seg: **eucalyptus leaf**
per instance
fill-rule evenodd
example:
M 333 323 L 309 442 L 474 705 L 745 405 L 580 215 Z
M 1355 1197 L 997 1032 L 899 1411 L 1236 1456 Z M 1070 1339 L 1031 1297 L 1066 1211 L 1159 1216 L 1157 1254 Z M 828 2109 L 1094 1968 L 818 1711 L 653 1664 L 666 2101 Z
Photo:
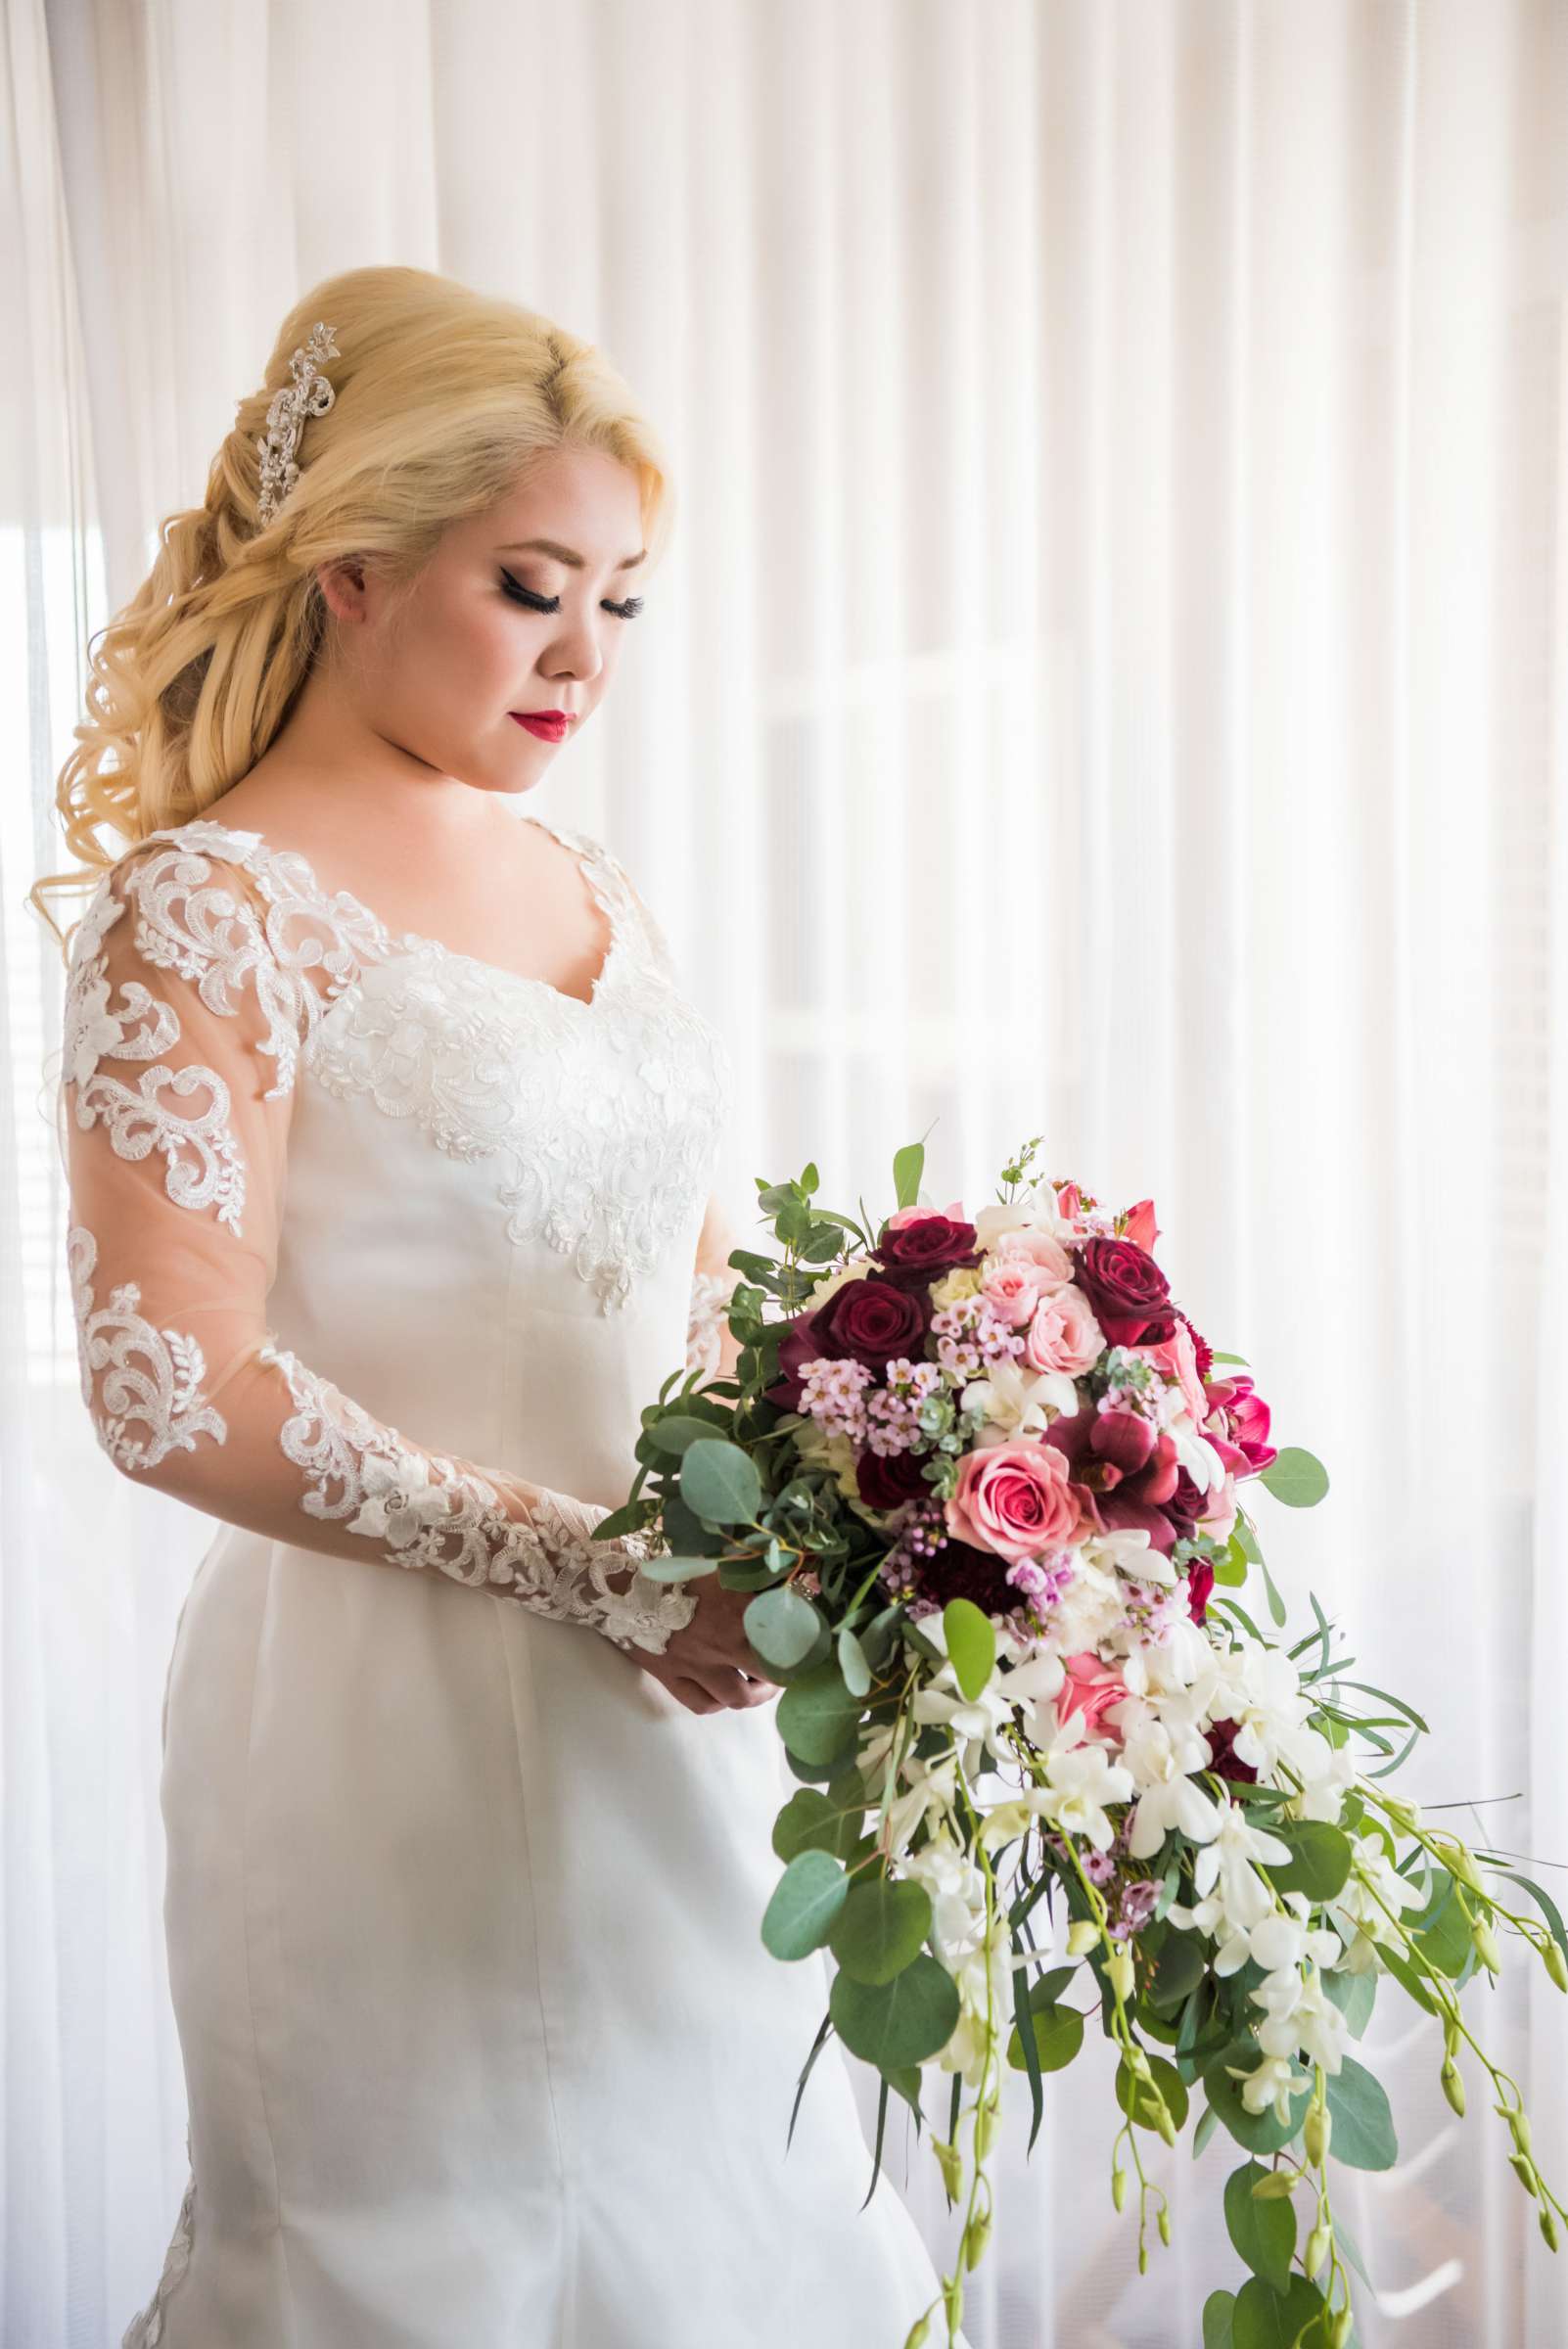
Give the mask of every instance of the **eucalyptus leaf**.
M 1062 2070 L 1073 2061 L 1081 2050 L 1084 2034 L 1084 2016 L 1078 2008 L 1064 2004 L 1051 2004 L 1030 2011 L 1039 2072 L 1046 2073 Z M 1028 2069 L 1027 2057 L 1019 2030 L 1015 2025 L 1008 2042 L 1007 2060 L 1014 2069 Z
M 870 1667 L 860 1640 L 847 1624 L 842 1624 L 837 1635 L 837 1651 L 840 1669 L 847 1688 L 852 1695 L 862 1699 L 869 1693 L 871 1678 Z
M 1338 1828 L 1323 1820 L 1272 1821 L 1268 1830 L 1288 1846 L 1292 1855 L 1289 1864 L 1267 1868 L 1267 1874 L 1279 1892 L 1301 1891 L 1314 1904 L 1332 1900 L 1343 1888 L 1349 1875 L 1353 1855 L 1349 1838 Z
M 891 1981 L 882 1985 L 864 1985 L 841 1970 L 834 1977 L 830 1994 L 830 2017 L 848 2050 L 884 2071 L 925 2061 L 945 2047 L 960 2017 L 958 1985 L 935 1958 L 924 1952 Z
M 1217 2289 L 1206 2300 L 1202 2314 L 1203 2349 L 1234 2349 L 1233 2328 L 1235 2295 L 1226 2290 Z
M 846 1901 L 850 1887 L 842 1864 L 824 1851 L 811 1849 L 801 1852 L 789 1863 L 764 1911 L 761 1936 L 772 1956 L 785 1960 L 801 1959 L 825 1944 L 835 1920 Z
M 680 1496 L 697 1516 L 725 1526 L 756 1521 L 761 1505 L 761 1488 L 758 1472 L 750 1456 L 735 1444 L 710 1435 L 690 1445 L 683 1457 L 680 1479 Z
M 789 1752 L 806 1762 L 820 1765 L 847 1760 L 853 1751 L 861 1711 L 860 1701 L 847 1689 L 836 1661 L 820 1665 L 786 1686 L 776 1706 L 775 1723 Z
M 659 1583 L 683 1582 L 716 1572 L 719 1561 L 714 1557 L 683 1557 L 670 1554 L 657 1556 L 644 1562 L 640 1570 L 647 1579 Z
M 1224 2187 L 1223 2203 L 1226 2229 L 1235 2251 L 1249 2269 L 1282 2294 L 1286 2288 L 1295 2248 L 1297 2222 L 1293 2201 L 1288 2197 L 1258 2199 L 1253 2192 L 1254 2187 L 1270 2174 L 1263 2165 L 1251 2160 L 1232 2172 Z
M 1345 2056 L 1339 2072 L 1326 2077 L 1326 2099 L 1332 2118 L 1331 2151 L 1345 2166 L 1369 2171 L 1392 2169 L 1398 2158 L 1397 2140 L 1387 2095 L 1372 2074 L 1353 2059 Z
M 661 1451 L 682 1455 L 692 1443 L 699 1440 L 715 1440 L 715 1422 L 687 1413 L 669 1412 L 658 1419 L 648 1431 L 652 1441 Z
M 1340 1968 L 1321 1974 L 1321 1982 L 1325 1993 L 1344 2014 L 1349 2035 L 1359 2040 L 1362 2037 L 1373 2010 L 1377 1989 L 1377 1974 L 1369 1965 L 1362 1973 L 1352 1973 Z
M 1156 2100 L 1147 2083 L 1136 2079 L 1129 2070 L 1124 2057 L 1116 2073 L 1115 2094 L 1121 2108 L 1135 2125 L 1154 2130 L 1158 2125 Z M 1176 2067 L 1164 2057 L 1150 2055 L 1147 2059 L 1155 2088 L 1169 2108 L 1177 2132 L 1184 2126 L 1188 2110 L 1188 2089 Z
M 803 1661 L 815 1643 L 823 1619 L 809 1599 L 786 1582 L 764 1589 L 751 1599 L 744 1612 L 743 1623 L 748 1640 L 764 1663 L 788 1669 Z
M 1324 2306 L 1320 2291 L 1301 2274 L 1294 2274 L 1282 2295 L 1261 2278 L 1251 2277 L 1238 2293 L 1232 2320 L 1232 2349 L 1295 2349 L 1300 2334 Z
M 925 1887 L 913 1881 L 874 1877 L 853 1886 L 834 1922 L 829 1945 L 841 1969 L 858 1982 L 874 1985 L 889 1983 L 914 1960 L 932 1928 L 932 1904 Z
M 1260 1480 L 1274 1497 L 1291 1507 L 1310 1507 L 1321 1501 L 1330 1487 L 1326 1469 L 1314 1455 L 1300 1447 L 1287 1447 L 1261 1472 Z
M 776 1818 L 772 1832 L 772 1847 L 779 1860 L 789 1862 L 801 1852 L 811 1849 L 826 1851 L 846 1863 L 858 1842 L 864 1805 L 845 1806 L 834 1800 L 833 1792 L 803 1786 L 788 1800 Z

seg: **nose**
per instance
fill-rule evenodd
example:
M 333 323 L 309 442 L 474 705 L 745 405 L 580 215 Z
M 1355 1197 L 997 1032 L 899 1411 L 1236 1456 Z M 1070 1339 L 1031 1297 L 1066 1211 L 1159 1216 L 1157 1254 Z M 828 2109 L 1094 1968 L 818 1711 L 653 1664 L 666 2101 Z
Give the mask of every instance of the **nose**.
M 586 617 L 573 622 L 563 614 L 559 632 L 550 648 L 551 659 L 547 672 L 557 676 L 564 674 L 584 682 L 591 682 L 603 669 L 604 658 L 594 621 Z

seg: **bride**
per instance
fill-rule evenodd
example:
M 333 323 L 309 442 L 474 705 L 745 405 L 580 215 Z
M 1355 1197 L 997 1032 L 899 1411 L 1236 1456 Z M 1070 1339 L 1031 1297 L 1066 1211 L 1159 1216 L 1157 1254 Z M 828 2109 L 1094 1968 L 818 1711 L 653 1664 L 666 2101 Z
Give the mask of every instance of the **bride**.
M 729 1231 L 710 1188 L 732 1081 L 721 1039 L 685 997 L 659 928 L 617 857 L 585 833 L 514 812 L 603 703 L 669 527 L 670 493 L 650 427 L 603 355 L 543 318 L 425 272 L 385 266 L 333 277 L 297 306 L 211 467 L 204 504 L 167 520 L 153 572 L 95 647 L 86 717 L 57 794 L 74 872 L 45 876 L 33 896 L 91 889 L 69 943 L 60 1092 L 82 1397 L 115 1466 L 218 1521 L 180 1613 L 163 1702 L 164 1919 L 189 2104 L 191 2176 L 162 2273 L 126 2349 L 894 2349 L 939 2289 L 917 2230 L 889 2183 L 862 2212 L 870 2159 L 837 2046 L 815 2067 L 786 2159 L 788 2113 L 826 2001 L 825 1961 L 779 1965 L 758 1931 L 777 1872 L 768 1830 L 789 1783 L 738 1593 L 645 1577 L 646 1538 L 595 1536 L 632 1478 L 639 1407 L 684 1360 L 728 1368 Z

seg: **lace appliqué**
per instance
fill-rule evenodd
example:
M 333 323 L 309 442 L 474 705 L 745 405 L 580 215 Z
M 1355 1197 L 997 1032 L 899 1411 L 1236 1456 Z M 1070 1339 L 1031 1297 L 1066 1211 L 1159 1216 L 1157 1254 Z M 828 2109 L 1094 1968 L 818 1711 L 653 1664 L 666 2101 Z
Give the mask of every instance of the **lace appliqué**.
M 231 1095 L 221 1076 L 198 1062 L 173 1070 L 164 1061 L 182 1036 L 178 1013 L 138 979 L 123 983 L 117 1008 L 108 975 L 107 933 L 133 907 L 135 948 L 145 963 L 194 983 L 206 1008 L 222 1017 L 239 1013 L 243 989 L 253 987 L 266 1029 L 256 1048 L 277 1064 L 268 1098 L 289 1092 L 295 1081 L 300 1043 L 321 1016 L 325 1002 L 357 976 L 360 953 L 387 948 L 384 927 L 351 901 L 324 898 L 300 860 L 282 852 L 268 855 L 265 925 L 246 898 L 212 868 L 212 855 L 243 861 L 254 837 L 201 818 L 149 836 L 123 856 L 99 885 L 73 939 L 63 1015 L 63 1072 L 74 1091 L 75 1122 L 85 1131 L 101 1117 L 117 1155 L 139 1161 L 157 1148 L 165 1160 L 165 1189 L 174 1204 L 198 1211 L 213 1206 L 218 1221 L 240 1236 L 245 1194 L 245 1164 L 230 1123 Z M 150 1062 L 134 1088 L 99 1066 L 105 1060 Z M 188 1113 L 161 1096 L 206 1095 L 206 1107 Z
M 161 2273 L 152 2302 L 134 2318 L 122 2335 L 121 2349 L 157 2349 L 163 2336 L 164 2308 L 170 2294 L 189 2270 L 193 2249 L 196 2184 L 192 2166 Z M 187 2158 L 191 2161 L 189 2129 L 187 2133 Z
M 154 1467 L 174 1450 L 194 1451 L 198 1436 L 208 1435 L 221 1445 L 227 1434 L 226 1422 L 201 1392 L 207 1360 L 196 1337 L 157 1327 L 139 1313 L 140 1290 L 133 1281 L 112 1289 L 108 1306 L 95 1312 L 92 1276 L 97 1265 L 97 1242 L 91 1231 L 77 1224 L 67 1233 L 67 1255 L 76 1320 L 82 1397 L 89 1408 L 101 1446 L 117 1466 L 129 1473 Z M 95 1401 L 95 1379 L 104 1372 L 102 1391 Z M 137 1423 L 149 1431 L 145 1438 L 129 1432 Z
M 344 1521 L 347 1530 L 383 1543 L 383 1558 L 405 1567 L 437 1570 L 471 1587 L 491 1588 L 555 1620 L 584 1622 L 620 1645 L 663 1652 L 670 1634 L 691 1620 L 697 1599 L 678 1586 L 660 1586 L 639 1572 L 650 1553 L 646 1536 L 630 1535 L 609 1543 L 594 1542 L 591 1528 L 611 1512 L 543 1488 L 528 1519 L 512 1518 L 487 1479 L 439 1455 L 417 1451 L 269 1340 L 257 1359 L 282 1370 L 297 1409 L 278 1435 L 282 1451 L 310 1480 L 300 1506 L 318 1519 Z M 633 1569 L 629 1588 L 611 1580 Z
M 715 1376 L 721 1367 L 721 1334 L 727 1326 L 727 1309 L 736 1284 L 732 1276 L 699 1272 L 694 1275 L 690 1297 L 685 1363 L 686 1369 L 699 1369 Z
M 386 1116 L 413 1120 L 439 1149 L 458 1160 L 498 1160 L 497 1199 L 507 1213 L 506 1237 L 516 1246 L 537 1237 L 568 1258 L 606 1314 L 626 1307 L 636 1279 L 657 1269 L 703 1200 L 733 1083 L 727 1046 L 676 988 L 647 918 L 617 862 L 587 843 L 590 875 L 617 938 L 590 1003 L 423 941 L 336 1013 L 311 1042 L 310 1078 L 339 1098 L 368 1096 Z M 650 940 L 645 954 L 626 950 L 639 926 Z

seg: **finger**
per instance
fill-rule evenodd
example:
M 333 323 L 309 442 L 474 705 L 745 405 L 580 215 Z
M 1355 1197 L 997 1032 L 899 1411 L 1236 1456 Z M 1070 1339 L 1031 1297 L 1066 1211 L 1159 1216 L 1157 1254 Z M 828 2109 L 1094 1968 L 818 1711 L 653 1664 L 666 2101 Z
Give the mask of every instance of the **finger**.
M 670 1691 L 682 1705 L 698 1714 L 707 1714 L 718 1708 L 716 1701 L 703 1684 L 689 1678 L 677 1678 L 668 1683 Z

